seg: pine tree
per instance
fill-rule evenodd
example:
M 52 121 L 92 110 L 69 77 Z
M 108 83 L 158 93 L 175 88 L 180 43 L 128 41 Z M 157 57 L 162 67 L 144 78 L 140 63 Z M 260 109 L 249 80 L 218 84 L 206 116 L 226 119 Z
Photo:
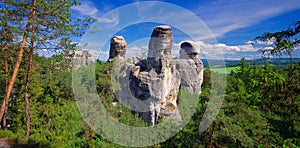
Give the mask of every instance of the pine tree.
M 264 56 L 265 55 L 279 56 L 279 57 L 285 54 L 286 56 L 287 54 L 290 58 L 291 63 L 293 58 L 292 51 L 295 50 L 300 44 L 300 40 L 297 36 L 300 32 L 300 21 L 297 21 L 293 23 L 288 29 L 280 31 L 273 33 L 267 32 L 261 35 L 256 37 L 255 40 L 260 41 L 266 42 L 270 42 L 271 41 L 273 43 L 265 45 L 268 47 L 259 50 L 260 54 Z
M 76 0 L 72 1 L 58 0 L 60 1 L 44 0 L 26 0 L 17 2 L 13 1 L 5 1 L 7 5 L 7 11 L 11 12 L 9 17 L 7 17 L 6 12 L 3 14 L 11 26 L 17 29 L 11 29 L 7 37 L 13 38 L 13 42 L 9 43 L 4 40 L 4 44 L 1 44 L 1 46 L 7 45 L 7 47 L 14 47 L 20 44 L 19 49 L 19 53 L 14 68 L 14 72 L 12 73 L 10 82 L 7 88 L 7 91 L 0 110 L 0 119 L 2 119 L 8 106 L 8 101 L 19 71 L 20 65 L 23 61 L 24 54 L 28 54 L 28 65 L 24 96 L 26 108 L 27 127 L 26 136 L 29 136 L 29 96 L 28 94 L 30 82 L 31 69 L 33 57 L 33 52 L 42 49 L 46 49 L 51 52 L 56 53 L 69 53 L 77 48 L 77 44 L 71 40 L 84 34 L 85 30 L 94 20 L 90 18 L 84 18 L 73 20 L 71 14 L 70 7 L 81 4 Z M 5 20 L 2 26 L 3 34 L 7 33 L 5 26 Z M 23 32 L 22 43 L 18 43 L 20 36 L 20 32 Z M 29 45 L 30 52 L 25 51 Z M 26 25 L 24 29 L 24 24 Z
M 13 73 L 11 77 L 10 83 L 9 83 L 5 97 L 0 110 L 0 119 L 2 119 L 5 111 L 8 106 L 7 107 L 9 97 L 10 97 L 11 92 L 15 81 L 19 70 L 20 65 L 22 61 L 22 59 L 24 52 L 24 48 L 25 48 L 28 35 L 28 34 L 30 30 L 30 26 L 32 21 L 35 14 L 36 6 L 36 0 L 33 0 L 30 10 L 30 15 L 28 16 L 28 20 L 26 26 L 26 28 L 24 32 L 22 42 L 20 46 L 20 50 L 15 65 Z

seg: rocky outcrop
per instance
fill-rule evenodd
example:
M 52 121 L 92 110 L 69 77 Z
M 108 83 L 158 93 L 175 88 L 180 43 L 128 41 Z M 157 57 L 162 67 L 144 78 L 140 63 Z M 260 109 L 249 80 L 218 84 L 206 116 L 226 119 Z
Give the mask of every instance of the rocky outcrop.
M 94 55 L 91 51 L 86 50 L 82 50 L 80 51 L 76 51 L 73 53 L 75 54 L 69 57 L 72 57 L 72 63 L 73 67 L 75 70 L 82 66 L 86 66 L 94 63 L 95 62 Z
M 113 59 L 117 57 L 124 58 L 125 58 L 126 52 L 126 44 L 127 44 L 125 40 L 122 36 L 115 36 L 111 39 L 110 44 L 109 58 L 108 60 L 109 62 Z
M 181 84 L 182 88 L 187 90 L 192 93 L 200 94 L 201 92 L 201 85 L 203 81 L 203 64 L 201 60 L 199 59 L 200 47 L 195 42 L 191 41 L 185 41 L 181 43 L 180 48 L 181 46 L 180 53 L 180 58 L 179 60 L 175 60 L 176 64 L 176 67 L 180 74 L 180 77 L 182 82 Z
M 154 29 L 151 36 L 148 47 L 148 58 L 158 58 L 169 57 L 171 56 L 172 42 L 173 39 L 172 34 L 172 30 L 170 26 L 158 26 L 154 28 Z
M 201 60 L 199 58 L 200 49 L 199 45 L 192 41 L 185 41 L 181 43 L 180 48 L 181 46 L 180 54 L 180 58 L 183 59 L 192 59 L 195 63 L 197 68 L 197 72 L 199 73 L 203 72 L 203 64 Z M 201 78 L 201 76 L 198 77 Z
M 146 60 L 143 60 L 137 63 L 133 69 L 131 74 L 129 78 L 130 85 L 130 89 L 133 94 L 137 99 L 142 100 L 147 100 L 149 103 L 149 111 L 140 113 L 142 117 L 147 123 L 151 123 L 152 125 L 157 124 L 158 118 L 161 113 L 164 118 L 168 118 L 176 113 L 177 107 L 177 96 L 179 91 L 180 79 L 179 74 L 174 64 L 167 58 L 158 58 L 150 57 Z M 170 112 L 174 112 L 173 114 Z
M 171 59 L 172 39 L 173 41 L 172 32 L 172 28 L 168 26 L 156 26 L 153 31 L 149 42 L 148 55 L 147 59 L 132 62 L 132 63 L 114 57 L 125 57 L 125 46 L 120 50 L 121 45 L 127 44 L 124 39 L 117 40 L 113 38 L 111 42 L 111 46 L 110 56 L 108 61 L 115 59 L 114 75 L 115 93 L 116 97 L 130 107 L 132 111 L 138 113 L 144 121 L 151 125 L 157 124 L 159 117 L 166 119 L 175 119 L 175 121 L 181 121 L 181 118 L 177 103 L 177 99 L 180 87 L 198 95 L 201 91 L 202 75 L 203 65 L 198 56 L 200 49 L 194 42 L 188 41 L 181 43 L 180 59 Z M 123 44 L 119 44 L 121 40 Z
M 195 58 L 199 58 L 198 55 L 200 53 L 200 49 L 199 45 L 192 41 L 183 41 L 180 46 L 181 50 L 180 51 L 180 58 L 191 58 L 191 59 Z M 186 57 L 187 56 L 189 57 Z

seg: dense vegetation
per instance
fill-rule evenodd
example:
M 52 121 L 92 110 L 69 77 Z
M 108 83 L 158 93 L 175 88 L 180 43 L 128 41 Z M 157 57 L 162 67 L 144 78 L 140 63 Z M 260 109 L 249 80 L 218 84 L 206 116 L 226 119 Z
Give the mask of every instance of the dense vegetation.
M 202 59 L 202 61 L 204 65 L 204 67 L 210 67 L 208 66 L 215 68 L 225 68 L 225 67 L 222 67 L 223 66 L 225 65 L 227 68 L 236 67 L 240 65 L 240 60 L 228 60 L 212 59 L 206 60 L 208 59 Z M 260 58 L 262 59 L 246 59 L 247 62 L 251 65 L 255 64 L 254 63 L 254 60 L 257 65 L 263 65 L 265 61 L 268 61 L 268 63 L 274 66 L 279 67 L 285 67 L 291 63 L 289 58 Z M 300 58 L 293 58 L 293 62 L 295 63 L 300 62 Z M 221 66 L 221 64 L 219 64 L 223 62 L 225 63 Z
M 210 99 L 210 69 L 205 69 L 203 89 L 196 112 L 186 127 L 172 138 L 165 142 L 157 145 L 163 147 L 176 146 L 191 147 L 228 146 L 257 147 L 262 146 L 269 147 L 273 146 L 278 147 L 295 147 L 300 145 L 300 104 L 299 85 L 300 87 L 300 64 L 298 63 L 289 65 L 284 68 L 277 68 L 271 65 L 266 62 L 262 65 L 251 64 L 242 59 L 240 62 L 240 67 L 227 75 L 228 82 L 226 95 L 221 109 L 214 123 L 205 131 L 201 133 L 197 130 L 207 104 Z M 0 137 L 7 137 L 15 139 L 17 143 L 35 143 L 43 146 L 88 147 L 86 146 L 104 147 L 119 146 L 109 142 L 91 130 L 87 124 L 85 123 L 78 110 L 72 93 L 71 80 L 71 71 L 70 67 L 65 60 L 62 55 L 49 58 L 42 57 L 35 55 L 34 69 L 29 93 L 30 99 L 31 127 L 31 132 L 28 139 L 24 139 L 25 129 L 25 115 L 24 104 L 22 93 L 24 89 L 23 82 L 25 75 L 21 72 L 16 83 L 10 103 L 10 109 L 7 114 L 7 129 L 0 131 Z M 122 122 L 129 125 L 140 126 L 144 126 L 143 122 L 120 103 L 116 106 L 112 105 L 111 85 L 109 71 L 112 64 L 98 61 L 96 63 L 96 78 L 97 90 L 101 100 L 111 115 Z M 0 74 L 0 80 L 4 80 L 3 74 Z M 0 94 L 2 97 L 4 93 L 2 88 Z M 22 72 L 27 67 L 20 67 Z
M 209 73 L 209 69 L 205 71 L 204 86 L 200 101 L 202 108 L 198 107 L 198 113 L 194 114 L 193 120 L 175 137 L 163 144 L 170 145 L 191 147 L 197 145 L 201 145 L 204 147 L 212 146 L 216 147 L 220 146 L 235 147 L 261 147 L 295 147 L 299 146 L 300 122 L 299 114 L 300 112 L 300 97 L 299 93 L 300 79 L 299 75 L 300 69 L 299 63 L 286 66 L 285 68 L 277 68 L 269 65 L 266 61 L 264 65 L 256 65 L 254 62 L 253 67 L 242 58 L 240 66 L 237 70 L 232 71 L 227 77 L 228 81 L 225 99 L 217 118 L 211 126 L 206 132 L 199 133 L 197 128 L 203 113 L 203 108 L 205 108 L 205 102 L 209 100 Z
M 86 123 L 78 109 L 73 92 L 72 81 L 72 63 L 68 54 L 77 49 L 77 45 L 72 41 L 77 37 L 83 36 L 88 26 L 95 20 L 88 18 L 73 19 L 69 7 L 80 4 L 75 0 L 70 1 L 62 0 L 55 1 L 49 0 L 25 0 L 21 1 L 3 0 L 0 6 L 0 51 L 0 99 L 1 103 L 0 114 L 1 127 L 0 134 L 0 144 L 6 143 L 20 147 L 26 146 L 31 147 L 35 146 L 40 147 L 122 147 L 110 142 L 93 131 L 90 126 Z M 153 147 L 300 147 L 300 65 L 299 60 L 293 60 L 292 51 L 299 47 L 299 40 L 300 24 L 298 20 L 291 28 L 275 33 L 266 33 L 256 39 L 264 41 L 274 40 L 272 46 L 261 50 L 261 55 L 271 55 L 280 56 L 285 54 L 290 57 L 289 64 L 270 63 L 266 60 L 250 61 L 243 59 L 233 64 L 226 60 L 226 65 L 239 66 L 228 73 L 217 73 L 209 68 L 204 69 L 204 79 L 201 96 L 199 98 L 195 113 L 184 128 L 172 138 L 162 143 L 154 145 Z M 87 77 L 95 79 L 97 94 L 111 116 L 122 123 L 133 126 L 147 126 L 138 116 L 134 114 L 120 102 L 116 105 L 112 104 L 113 98 L 111 76 L 112 63 L 95 61 L 95 73 L 81 73 Z M 209 100 L 214 99 L 210 94 L 212 89 L 211 75 L 222 77 L 227 76 L 227 83 L 218 85 L 226 85 L 226 92 L 223 104 L 216 119 L 204 132 L 199 132 L 198 128 Z M 44 57 L 39 54 L 41 49 L 54 53 L 51 57 Z M 80 83 L 87 87 L 91 83 L 88 79 L 80 79 Z M 121 135 L 125 137 L 131 135 Z

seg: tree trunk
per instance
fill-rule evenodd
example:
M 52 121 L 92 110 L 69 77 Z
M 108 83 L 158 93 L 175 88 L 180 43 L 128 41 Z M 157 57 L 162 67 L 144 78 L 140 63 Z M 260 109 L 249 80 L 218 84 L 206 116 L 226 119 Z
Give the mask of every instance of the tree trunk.
M 213 140 L 215 129 L 215 123 L 212 124 L 212 129 L 211 134 L 209 138 L 209 148 L 213 148 Z
M 295 136 L 295 124 L 294 126 L 295 119 L 295 115 L 297 112 L 297 108 L 295 104 L 295 98 L 293 95 L 291 98 L 290 116 L 290 122 L 289 120 L 290 126 L 290 130 L 291 136 Z
M 5 97 L 8 91 L 8 69 L 9 71 L 8 66 L 8 39 L 7 35 L 8 27 L 8 22 L 6 19 L 5 22 L 3 32 L 4 49 L 4 60 L 5 76 Z M 6 110 L 7 110 L 5 107 L 2 123 L 2 128 L 5 129 L 6 129 L 7 125 L 6 127 Z M 8 19 L 9 12 L 8 11 L 8 4 L 6 0 L 5 3 L 5 15 Z M 8 106 L 8 98 L 4 97 L 5 106 Z M 1 117 L 0 119 L 1 121 Z
M 290 60 L 290 64 L 293 64 L 293 57 L 290 51 L 289 50 L 288 55 Z
M 12 76 L 8 86 L 7 92 L 5 96 L 5 98 L 2 103 L 2 105 L 0 111 L 0 120 L 2 119 L 5 111 L 8 106 L 7 107 L 8 102 L 8 98 L 9 98 L 15 81 L 19 70 L 20 65 L 22 61 L 22 59 L 24 52 L 24 48 L 26 45 L 27 37 L 30 30 L 31 23 L 36 12 L 36 0 L 33 0 L 32 3 L 29 18 L 28 16 L 28 21 L 26 25 L 26 28 L 24 32 L 22 42 L 20 48 L 19 54 L 17 58 L 17 59 Z
M 31 72 L 32 66 L 33 54 L 34 44 L 34 40 L 35 28 L 33 24 L 32 26 L 32 36 L 30 44 L 30 48 L 29 59 L 27 73 L 25 87 L 24 97 L 25 105 L 26 122 L 26 132 L 25 136 L 28 137 L 29 137 L 30 133 L 30 118 L 29 101 L 29 97 L 28 93 L 29 91 L 29 87 Z

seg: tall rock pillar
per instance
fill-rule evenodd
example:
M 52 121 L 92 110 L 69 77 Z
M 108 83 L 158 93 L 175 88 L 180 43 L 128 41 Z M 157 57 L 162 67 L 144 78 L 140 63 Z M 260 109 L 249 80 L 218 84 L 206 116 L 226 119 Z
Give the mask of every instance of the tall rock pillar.
M 109 57 L 108 62 L 112 61 L 115 57 L 125 58 L 126 54 L 126 43 L 125 39 L 121 36 L 115 36 L 111 39 L 110 44 Z
M 156 26 L 153 31 L 149 43 L 148 58 L 137 63 L 132 71 L 132 74 L 130 78 L 130 88 L 132 93 L 134 94 L 136 98 L 149 102 L 149 107 L 150 111 L 141 113 L 143 119 L 148 123 L 152 125 L 158 124 L 157 123 L 158 118 L 162 112 L 162 114 L 166 119 L 170 116 L 174 115 L 177 109 L 177 97 L 179 90 L 180 81 L 179 74 L 174 63 L 173 63 L 171 58 L 172 38 L 172 30 L 170 26 Z

